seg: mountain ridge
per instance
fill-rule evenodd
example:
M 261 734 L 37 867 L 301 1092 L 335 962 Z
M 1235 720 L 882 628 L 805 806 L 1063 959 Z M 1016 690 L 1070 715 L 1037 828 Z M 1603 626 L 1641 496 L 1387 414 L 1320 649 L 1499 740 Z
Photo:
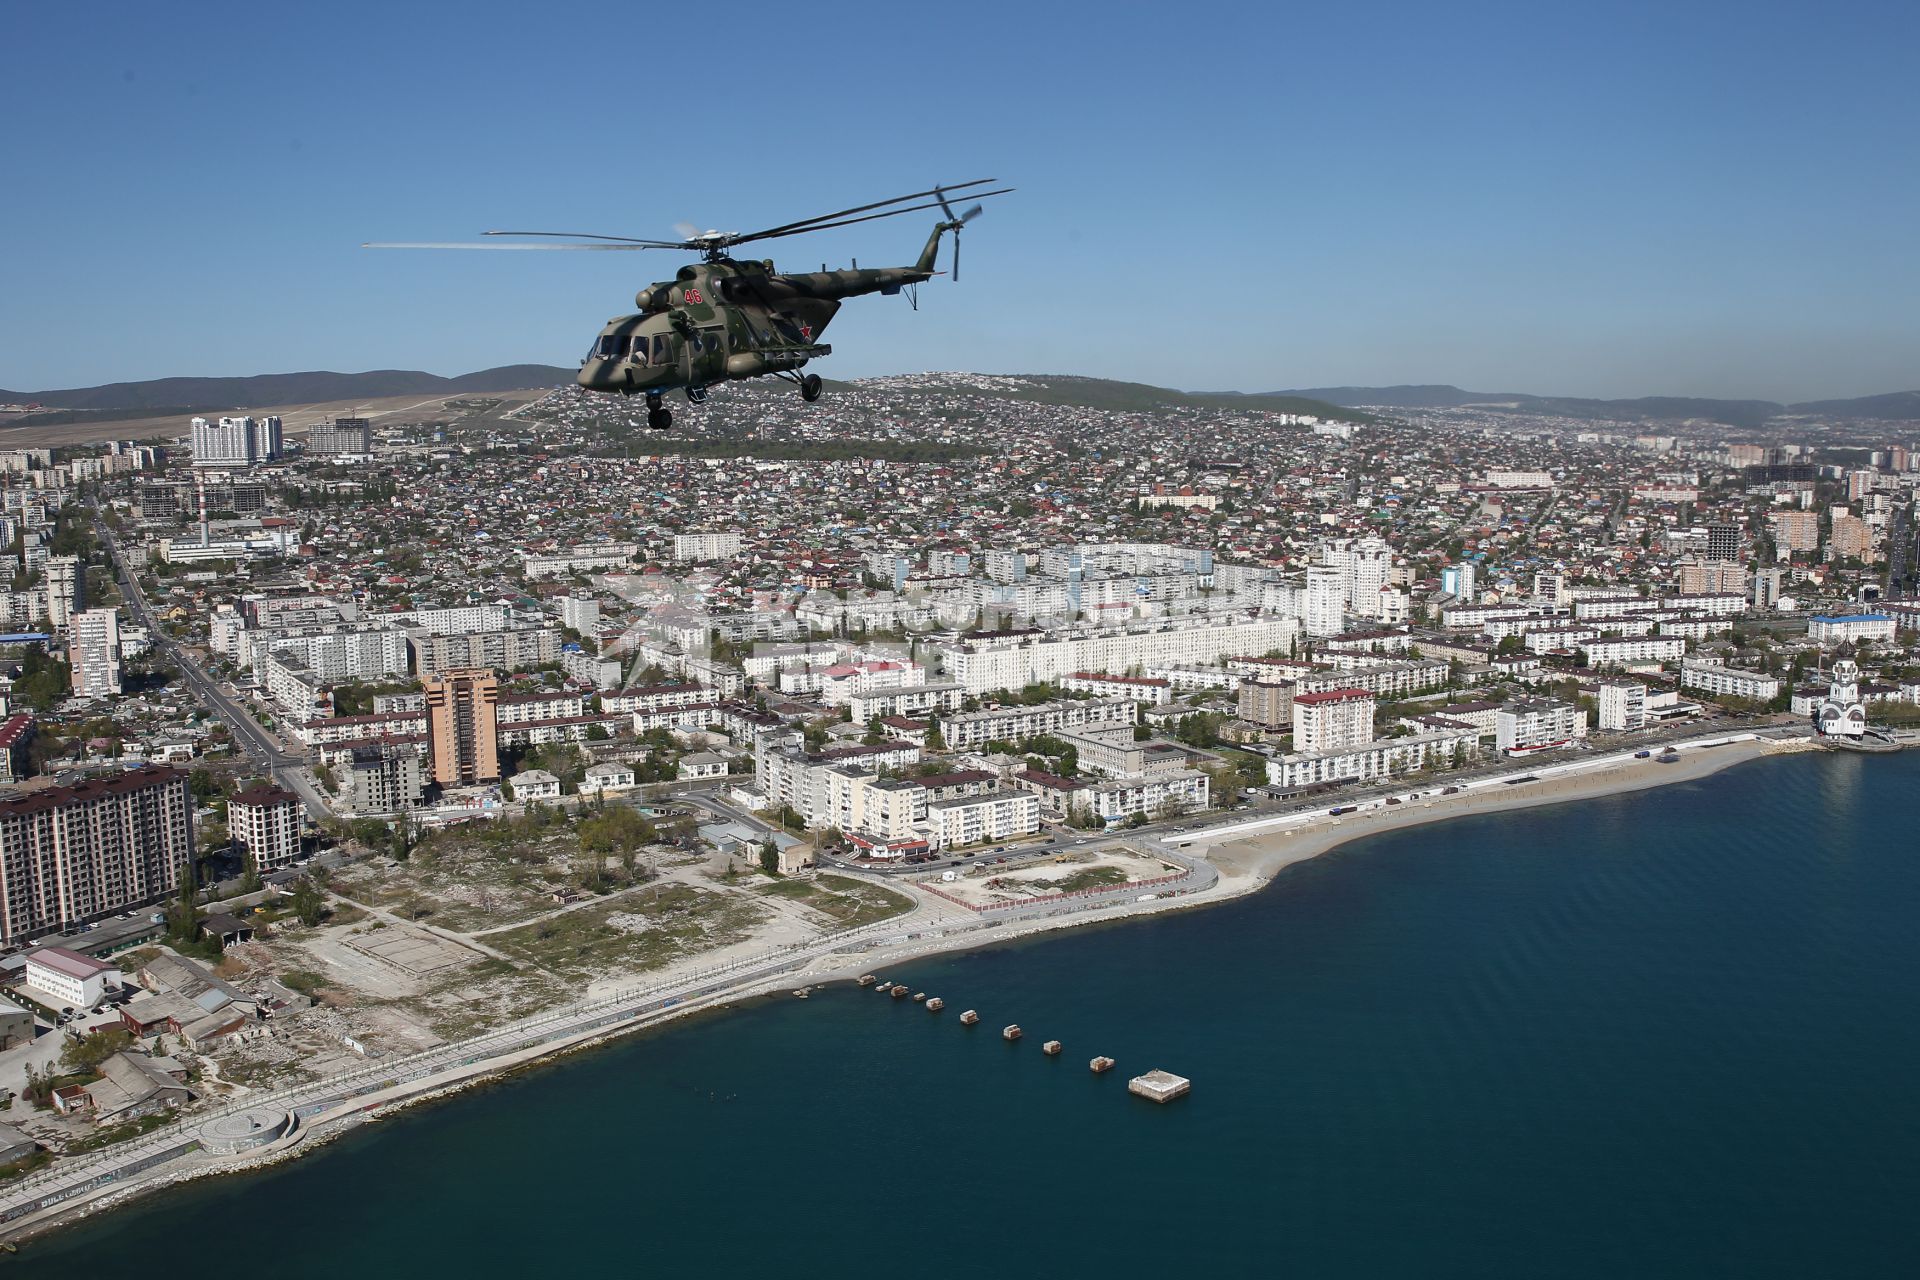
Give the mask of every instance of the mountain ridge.
M 1801 413 L 1872 420 L 1920 420 L 1920 390 L 1785 405 L 1774 401 L 1660 396 L 1608 399 L 1465 390 L 1450 384 L 1321 387 L 1265 392 L 1193 392 L 1128 381 L 1059 374 L 1028 374 L 1013 398 L 1123 410 L 1141 410 L 1159 407 L 1267 407 L 1289 412 L 1326 414 L 1334 409 L 1380 408 L 1400 410 L 1478 406 L 1494 411 L 1541 413 L 1580 418 L 1655 422 L 1705 420 L 1737 427 L 1755 427 L 1771 418 Z M 350 374 L 324 370 L 234 377 L 178 377 L 36 392 L 0 390 L 0 403 L 37 403 L 47 410 L 74 410 L 105 417 L 118 410 L 187 413 L 410 395 L 484 394 L 572 382 L 572 368 L 518 363 L 447 378 L 417 370 L 380 369 Z
M 575 371 L 554 366 L 523 364 L 492 368 L 450 378 L 415 370 L 376 370 L 357 373 L 314 371 L 234 377 L 177 377 L 67 389 L 30 392 L 0 390 L 0 403 L 37 403 L 47 409 L 177 409 L 183 406 L 212 410 L 419 394 L 424 395 L 497 392 L 571 381 Z

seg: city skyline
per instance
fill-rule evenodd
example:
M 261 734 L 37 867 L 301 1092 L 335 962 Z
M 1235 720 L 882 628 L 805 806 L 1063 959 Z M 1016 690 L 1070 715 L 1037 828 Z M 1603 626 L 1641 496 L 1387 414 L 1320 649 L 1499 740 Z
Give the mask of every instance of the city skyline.
M 744 14 L 768 38 L 729 42 L 725 68 L 698 57 L 698 38 L 642 54 L 563 25 L 529 27 L 498 8 L 273 16 L 231 7 L 180 18 L 126 7 L 83 39 L 64 13 L 24 14 L 14 92 L 23 126 L 0 147 L 29 197 L 11 209 L 11 231 L 34 250 L 10 262 L 0 386 L 29 391 L 171 376 L 234 376 L 305 369 L 417 368 L 447 374 L 524 361 L 571 365 L 601 322 L 680 260 L 555 254 L 371 254 L 357 246 L 372 239 L 462 239 L 503 224 L 667 236 L 676 222 L 750 228 L 932 182 L 992 174 L 1021 188 L 970 229 L 963 284 L 930 283 L 914 315 L 899 301 L 850 310 L 836 323 L 835 379 L 937 368 L 1118 377 L 1202 391 L 1431 382 L 1569 396 L 1701 395 L 1808 401 L 1910 389 L 1920 325 L 1901 304 L 1920 280 L 1920 254 L 1906 228 L 1920 182 L 1895 164 L 1914 93 L 1898 62 L 1917 20 L 1894 6 L 1851 5 L 1818 21 L 1712 3 L 1679 14 L 1628 8 L 1601 20 L 1492 6 L 1438 16 L 1408 7 L 1373 15 L 1201 13 L 1174 29 L 1070 8 L 1043 14 L 990 7 L 940 34 L 941 57 L 879 10 L 810 15 L 797 33 L 774 6 Z M 925 228 L 852 227 L 779 248 L 781 266 L 909 261 Z M 118 311 L 141 318 L 135 340 L 102 335 Z

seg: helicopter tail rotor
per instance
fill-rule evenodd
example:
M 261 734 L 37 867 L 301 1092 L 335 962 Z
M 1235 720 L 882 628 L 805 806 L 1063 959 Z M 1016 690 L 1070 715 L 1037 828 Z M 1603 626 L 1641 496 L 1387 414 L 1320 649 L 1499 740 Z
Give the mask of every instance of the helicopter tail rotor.
M 937 202 L 948 220 L 947 224 L 954 236 L 954 251 L 950 277 L 957 283 L 959 276 L 959 271 L 961 231 L 965 224 L 983 212 L 983 206 L 977 203 L 963 213 L 956 215 L 946 197 L 944 188 L 936 187 L 935 192 Z

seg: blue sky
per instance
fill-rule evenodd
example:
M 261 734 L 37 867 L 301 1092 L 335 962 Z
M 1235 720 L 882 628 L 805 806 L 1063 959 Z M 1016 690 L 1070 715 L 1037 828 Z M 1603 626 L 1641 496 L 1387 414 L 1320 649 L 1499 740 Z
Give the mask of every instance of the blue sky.
M 746 230 L 942 182 L 995 175 L 1020 187 L 968 230 L 962 283 L 927 285 L 916 315 L 899 298 L 854 301 L 833 324 L 830 377 L 935 369 L 1086 373 L 1204 390 L 1439 381 L 1480 389 L 1587 395 L 1688 394 L 1810 399 L 1920 387 L 1920 129 L 1920 6 L 1907 4 L 1051 4 L 873 5 L 122 4 L 9 5 L 2 14 L 0 387 L 28 390 L 163 376 L 399 367 L 449 374 L 524 360 L 571 365 L 605 319 L 678 264 L 670 254 L 376 253 L 363 240 L 465 239 L 488 227 L 522 226 L 670 237 L 676 221 Z M 780 266 L 911 261 L 928 219 L 914 216 L 774 244 Z

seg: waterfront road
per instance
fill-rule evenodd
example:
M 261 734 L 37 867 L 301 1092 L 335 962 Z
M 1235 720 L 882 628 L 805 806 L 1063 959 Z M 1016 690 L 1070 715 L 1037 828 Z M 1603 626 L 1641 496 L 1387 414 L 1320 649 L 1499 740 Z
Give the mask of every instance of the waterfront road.
M 987 912 L 945 915 L 934 921 L 923 911 L 831 934 L 809 943 L 775 947 L 670 982 L 630 987 L 609 997 L 548 1012 L 461 1041 L 404 1057 L 376 1061 L 361 1069 L 283 1091 L 243 1094 L 221 1108 L 197 1112 L 132 1141 L 50 1166 L 0 1193 L 0 1234 L 21 1219 L 99 1193 L 172 1178 L 199 1168 L 218 1167 L 218 1162 L 189 1148 L 207 1122 L 232 1112 L 262 1108 L 291 1112 L 304 1121 L 363 1097 L 443 1075 L 457 1075 L 486 1063 L 618 1028 L 632 1028 L 698 1003 L 738 995 L 822 962 L 826 973 L 876 949 L 924 942 L 929 946 L 956 935 L 1106 907 L 1135 908 L 1135 899 L 1120 891 Z M 1187 867 L 1184 881 L 1158 890 L 1163 895 L 1211 887 L 1218 879 L 1206 863 L 1154 849 L 1153 855 Z

